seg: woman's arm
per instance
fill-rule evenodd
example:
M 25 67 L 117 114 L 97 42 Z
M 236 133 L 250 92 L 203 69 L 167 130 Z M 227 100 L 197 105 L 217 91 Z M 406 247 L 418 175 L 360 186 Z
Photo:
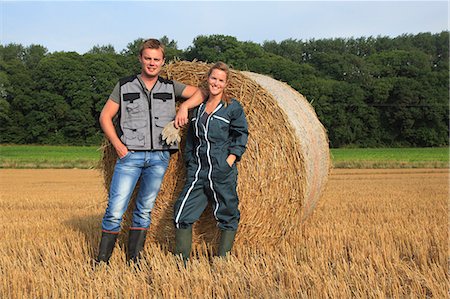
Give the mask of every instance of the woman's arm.
M 245 114 L 242 107 L 240 103 L 236 101 L 234 104 L 235 108 L 230 113 L 231 118 L 230 123 L 230 131 L 231 143 L 229 147 L 229 155 L 227 161 L 231 166 L 234 161 L 239 161 L 244 152 L 245 152 L 248 139 L 248 126 Z

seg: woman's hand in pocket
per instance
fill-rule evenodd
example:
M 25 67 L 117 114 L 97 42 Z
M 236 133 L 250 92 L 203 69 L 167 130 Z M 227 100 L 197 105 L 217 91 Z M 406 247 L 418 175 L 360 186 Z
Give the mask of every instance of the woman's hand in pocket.
M 236 160 L 236 156 L 234 154 L 230 154 L 227 158 L 226 161 L 231 168 Z

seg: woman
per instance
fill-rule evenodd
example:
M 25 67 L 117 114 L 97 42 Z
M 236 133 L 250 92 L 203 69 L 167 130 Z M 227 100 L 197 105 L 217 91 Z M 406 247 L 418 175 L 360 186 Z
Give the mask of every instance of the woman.
M 240 160 L 246 148 L 248 137 L 248 128 L 246 118 L 241 104 L 235 99 L 230 98 L 226 93 L 226 87 L 230 75 L 228 66 L 222 62 L 217 62 L 207 73 L 205 92 L 207 96 L 207 100 L 194 110 L 187 136 L 186 145 L 184 155 L 187 171 L 187 177 L 185 185 L 175 204 L 174 211 L 174 220 L 176 228 L 176 241 L 175 254 L 181 254 L 184 262 L 189 258 L 192 240 L 192 226 L 199 218 L 206 207 L 209 199 L 213 202 L 213 213 L 221 232 L 218 256 L 225 256 L 232 248 L 240 217 L 238 207 L 239 199 L 236 191 L 237 183 L 237 171 L 236 162 Z

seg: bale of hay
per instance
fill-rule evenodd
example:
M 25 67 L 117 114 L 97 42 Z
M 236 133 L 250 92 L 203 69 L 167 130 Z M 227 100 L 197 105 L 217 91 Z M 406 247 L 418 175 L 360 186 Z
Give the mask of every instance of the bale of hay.
M 316 115 L 312 107 L 304 97 L 286 84 L 265 76 L 253 73 L 232 70 L 230 80 L 227 88 L 230 95 L 240 101 L 246 114 L 250 133 L 246 152 L 238 166 L 238 192 L 240 200 L 241 221 L 234 246 L 253 246 L 262 243 L 268 246 L 272 246 L 291 233 L 297 231 L 316 205 L 326 184 L 330 167 L 329 147 L 326 132 Z M 180 151 L 172 156 L 162 186 L 152 213 L 152 224 L 149 233 L 149 238 L 162 244 L 172 246 L 174 241 L 173 205 L 184 184 L 185 172 L 182 153 L 185 129 Z M 174 61 L 165 66 L 163 76 L 186 84 L 198 86 L 204 79 L 210 65 L 198 62 Z M 219 234 L 210 206 L 194 226 L 193 244 L 213 243 L 217 241 Z M 117 156 L 114 149 L 107 141 L 103 148 L 103 155 L 101 166 L 104 176 L 105 186 L 108 190 Z M 132 215 L 127 211 L 128 218 Z

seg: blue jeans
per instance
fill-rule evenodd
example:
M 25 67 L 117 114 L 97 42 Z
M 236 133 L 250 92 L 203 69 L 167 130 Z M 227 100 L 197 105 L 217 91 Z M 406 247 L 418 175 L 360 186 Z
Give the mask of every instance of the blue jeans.
M 136 199 L 136 206 L 133 212 L 132 223 L 131 228 L 138 229 L 148 229 L 151 222 L 151 211 L 153 207 L 169 162 L 170 155 L 170 151 L 130 151 L 122 158 L 117 160 L 114 171 L 110 187 L 108 205 L 102 223 L 102 230 L 106 232 L 115 233 L 119 232 L 123 215 L 126 211 L 137 182 L 141 177 L 138 193 Z

